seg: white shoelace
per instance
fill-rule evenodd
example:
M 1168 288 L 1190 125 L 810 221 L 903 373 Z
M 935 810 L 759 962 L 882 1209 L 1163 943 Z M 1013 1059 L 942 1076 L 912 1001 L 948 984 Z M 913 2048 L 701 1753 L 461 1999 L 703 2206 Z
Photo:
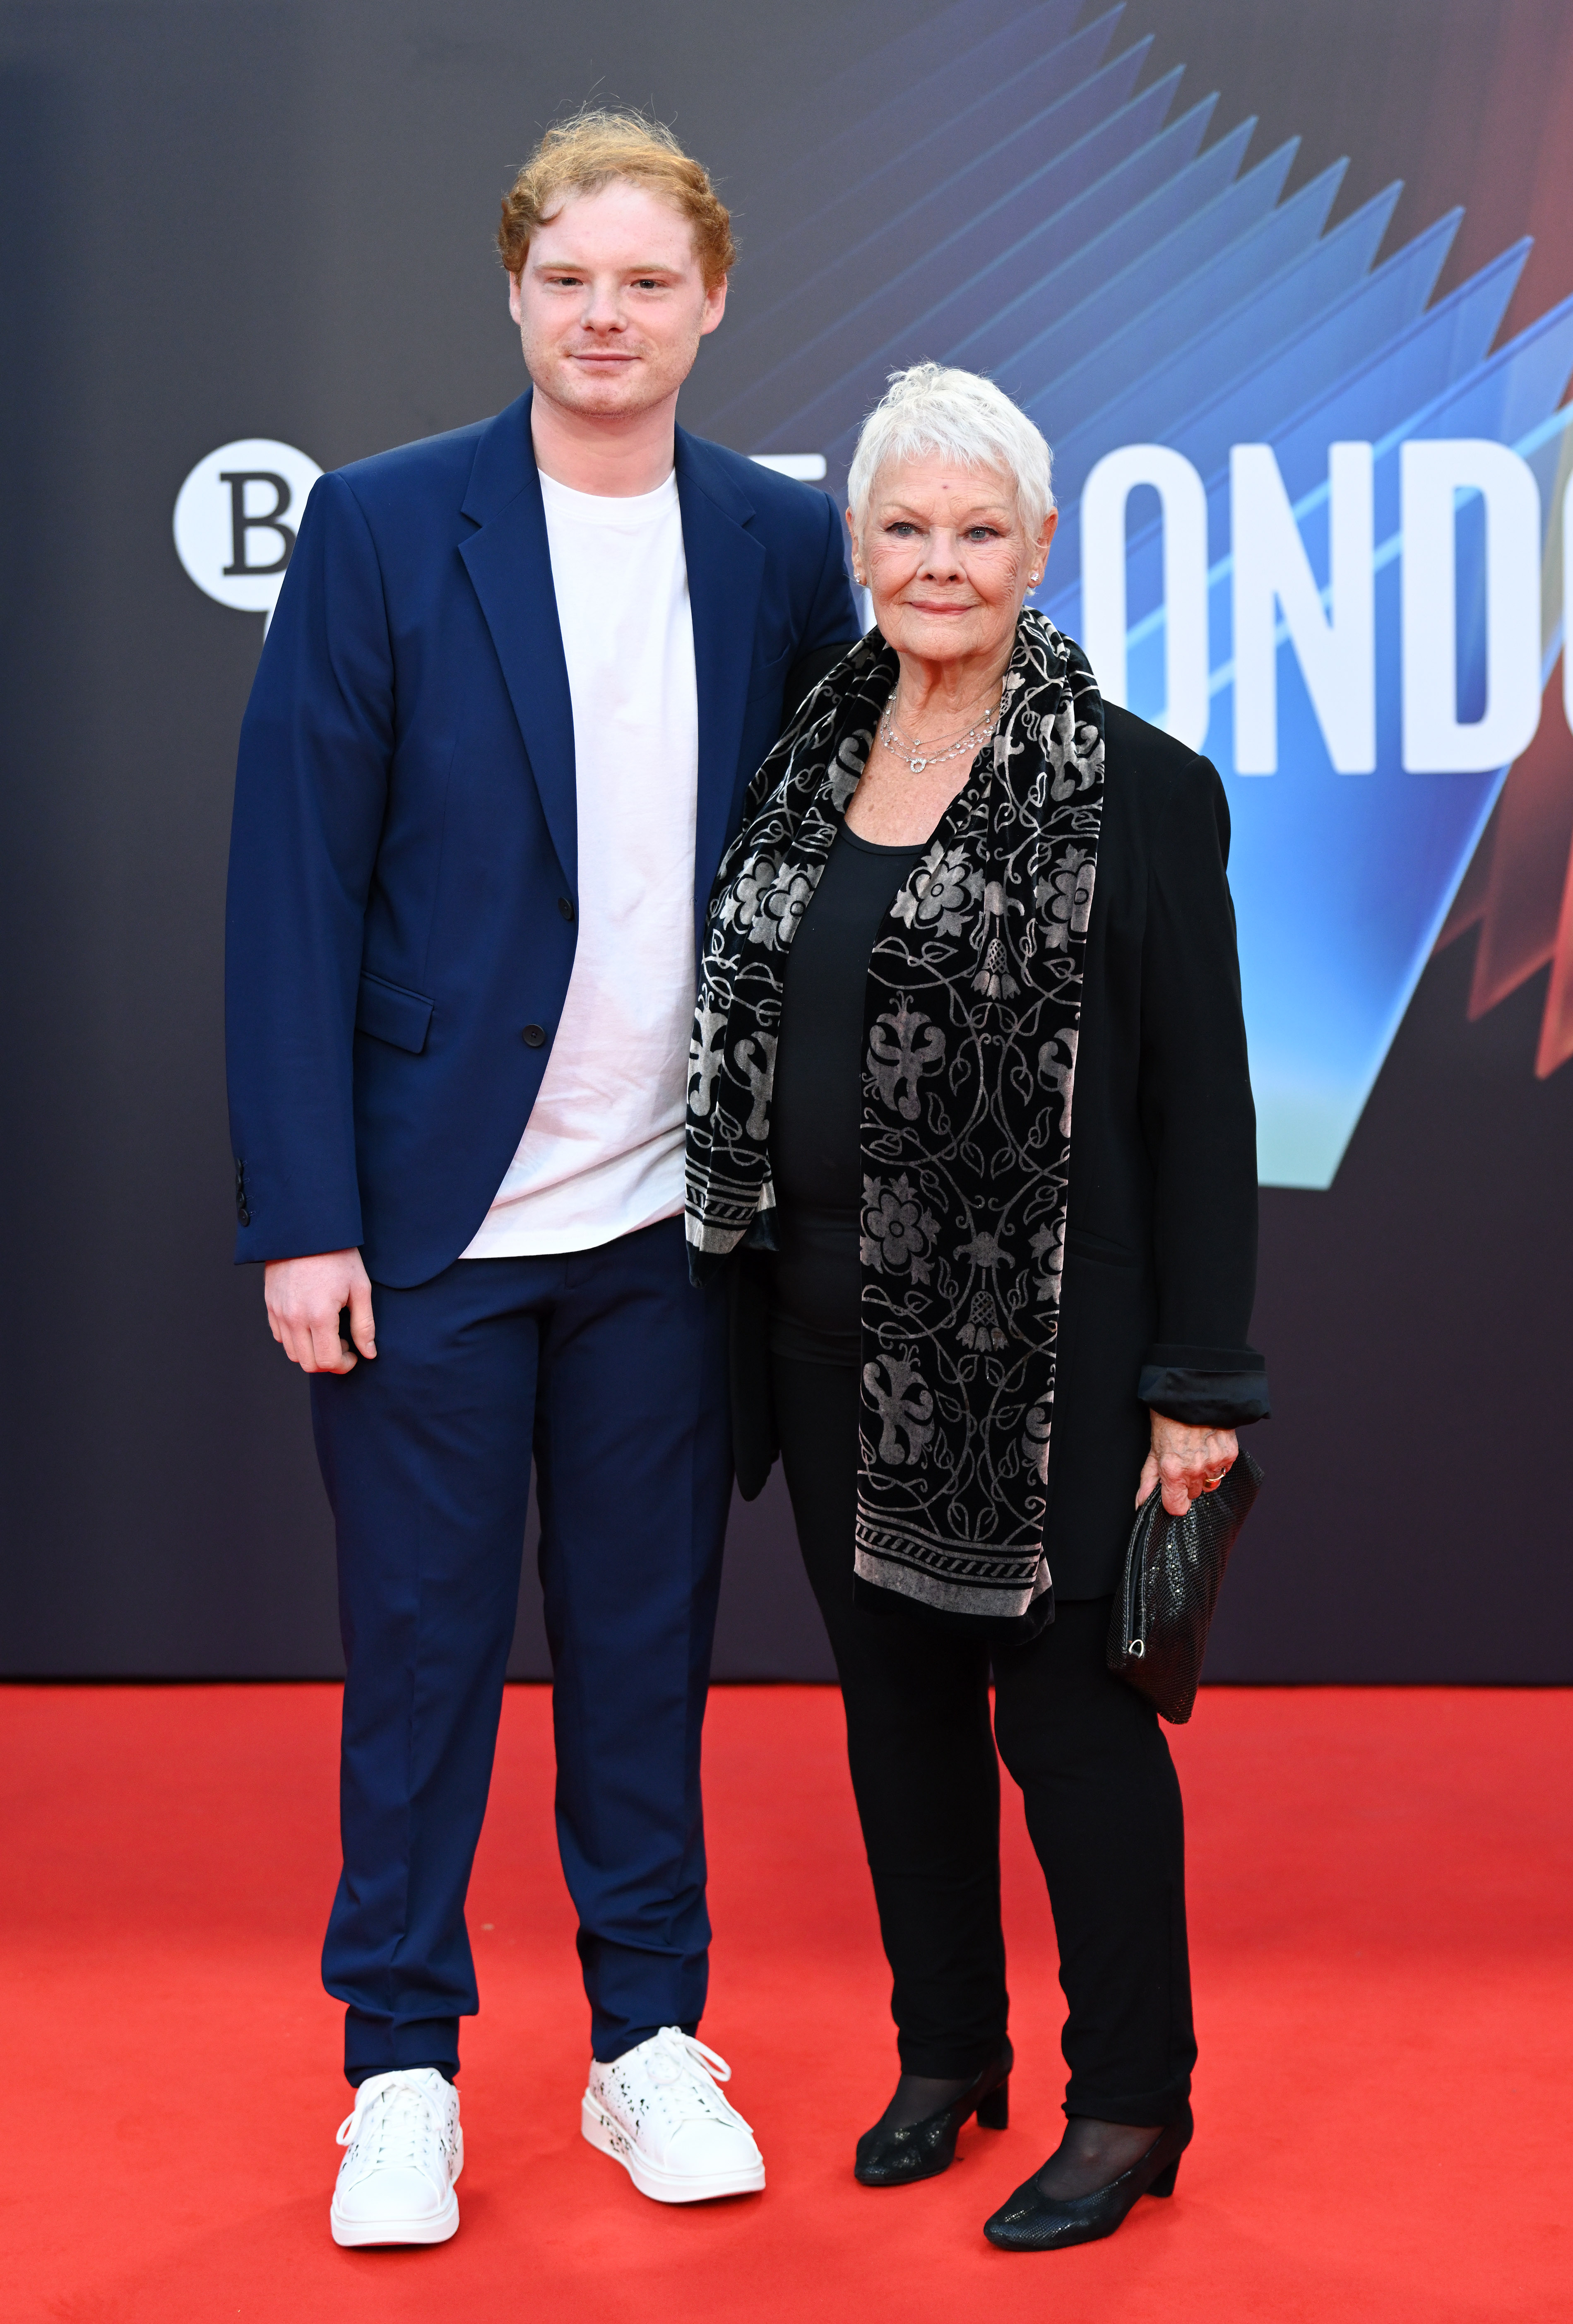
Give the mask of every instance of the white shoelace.
M 336 2142 L 341 2146 L 360 2146 L 367 2168 L 410 2168 L 427 2172 L 442 2167 L 437 2159 L 445 2148 L 446 2107 L 439 2093 L 400 2076 L 373 2089 L 370 2083 L 361 2086 L 354 2107 L 337 2130 Z
M 670 2026 L 659 2030 L 647 2066 L 651 2080 L 661 2088 L 678 2119 L 715 2120 L 714 2107 L 751 2132 L 751 2127 L 715 2087 L 731 2080 L 731 2068 L 717 2052 L 677 2027 Z

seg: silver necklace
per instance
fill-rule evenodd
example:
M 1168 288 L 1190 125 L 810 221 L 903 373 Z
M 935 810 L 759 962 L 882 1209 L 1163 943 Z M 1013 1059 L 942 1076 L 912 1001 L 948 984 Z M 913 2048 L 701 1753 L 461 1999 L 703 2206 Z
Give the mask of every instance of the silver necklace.
M 915 740 L 904 736 L 897 726 L 893 715 L 894 695 L 881 717 L 878 732 L 884 748 L 906 760 L 911 773 L 917 775 L 968 752 L 975 754 L 993 734 L 1002 711 L 1004 687 L 1002 680 L 999 700 L 985 719 L 973 724 L 948 747 L 924 754 Z

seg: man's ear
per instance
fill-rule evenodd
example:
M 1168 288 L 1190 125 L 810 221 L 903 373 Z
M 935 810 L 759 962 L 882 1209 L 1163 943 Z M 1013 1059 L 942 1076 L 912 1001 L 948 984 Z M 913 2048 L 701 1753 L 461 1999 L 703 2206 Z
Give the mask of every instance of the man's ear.
M 719 325 L 724 314 L 729 286 L 729 278 L 723 275 L 716 285 L 707 289 L 700 331 L 702 337 L 713 332 Z
M 519 272 L 509 272 L 509 306 L 511 316 L 516 324 L 522 324 L 521 309 L 521 269 Z

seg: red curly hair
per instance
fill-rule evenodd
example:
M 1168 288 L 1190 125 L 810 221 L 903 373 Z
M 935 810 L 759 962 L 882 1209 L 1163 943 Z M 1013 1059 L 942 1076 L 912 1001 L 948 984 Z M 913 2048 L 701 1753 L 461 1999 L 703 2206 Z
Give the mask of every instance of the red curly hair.
M 713 290 L 732 267 L 737 254 L 728 210 L 716 195 L 704 168 L 683 152 L 667 125 L 631 112 L 586 109 L 547 130 L 504 196 L 497 240 L 504 268 L 515 277 L 521 272 L 533 232 L 558 209 L 567 193 L 593 192 L 616 180 L 640 186 L 667 201 L 689 220 L 706 288 Z

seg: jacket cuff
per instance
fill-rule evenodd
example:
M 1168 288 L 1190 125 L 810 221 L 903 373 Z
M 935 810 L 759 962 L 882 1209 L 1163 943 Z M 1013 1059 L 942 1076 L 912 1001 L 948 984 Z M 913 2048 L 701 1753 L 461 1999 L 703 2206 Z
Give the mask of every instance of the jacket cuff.
M 341 1191 L 336 1201 L 330 1191 L 306 1203 L 292 1197 L 288 1185 L 280 1183 L 278 1173 L 235 1156 L 234 1162 L 234 1196 L 237 1225 L 234 1258 L 236 1267 L 361 1248 L 364 1238 L 361 1206 L 354 1185 Z
M 1136 1388 L 1139 1400 L 1167 1416 L 1189 1425 L 1216 1428 L 1237 1428 L 1269 1417 L 1271 1409 L 1265 1359 L 1250 1348 L 1218 1348 L 1170 1344 L 1149 1347 Z

